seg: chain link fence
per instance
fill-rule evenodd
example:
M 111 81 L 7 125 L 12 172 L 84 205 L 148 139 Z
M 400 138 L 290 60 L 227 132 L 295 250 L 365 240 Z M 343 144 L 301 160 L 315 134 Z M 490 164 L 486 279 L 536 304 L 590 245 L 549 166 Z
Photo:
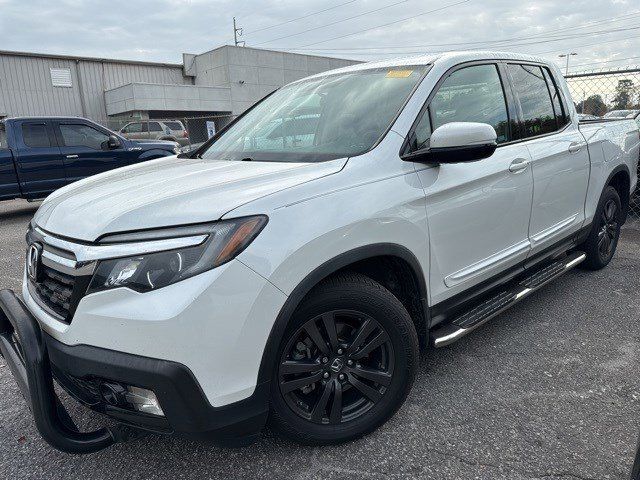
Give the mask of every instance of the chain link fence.
M 585 119 L 596 119 L 600 117 L 609 118 L 635 118 L 640 127 L 640 68 L 625 68 L 616 70 L 604 70 L 580 73 L 573 73 L 565 76 L 579 115 Z M 630 208 L 630 215 L 636 218 L 640 218 L 640 189 L 631 197 Z

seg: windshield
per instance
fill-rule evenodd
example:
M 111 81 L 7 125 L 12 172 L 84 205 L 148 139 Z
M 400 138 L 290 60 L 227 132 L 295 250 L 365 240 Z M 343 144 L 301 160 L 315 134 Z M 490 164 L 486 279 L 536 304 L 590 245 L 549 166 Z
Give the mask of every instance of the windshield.
M 426 70 L 427 66 L 405 67 L 376 69 L 330 75 L 301 81 L 282 88 L 263 101 L 222 134 L 201 156 L 210 159 L 291 162 L 314 162 L 358 155 L 370 150 L 384 133 Z

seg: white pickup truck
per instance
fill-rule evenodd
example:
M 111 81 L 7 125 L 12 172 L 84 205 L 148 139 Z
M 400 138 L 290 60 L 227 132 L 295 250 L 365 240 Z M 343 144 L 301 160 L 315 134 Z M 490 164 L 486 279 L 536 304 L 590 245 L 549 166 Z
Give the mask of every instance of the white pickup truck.
M 328 444 L 357 438 L 381 425 L 401 406 L 412 385 L 421 348 L 447 346 L 578 264 L 591 270 L 605 267 L 613 256 L 636 181 L 640 137 L 633 119 L 580 123 L 560 70 L 538 57 L 474 51 L 358 65 L 313 76 L 288 85 L 266 97 L 187 158 L 169 157 L 105 173 L 64 187 L 46 198 L 30 225 L 22 299 L 9 290 L 0 291 L 0 349 L 31 408 L 39 431 L 52 446 L 67 452 L 91 452 L 135 436 L 141 430 L 216 439 L 235 445 L 255 440 L 267 421 L 285 436 L 306 444 Z M 117 420 L 117 425 L 80 433 L 55 395 L 53 378 L 78 401 Z

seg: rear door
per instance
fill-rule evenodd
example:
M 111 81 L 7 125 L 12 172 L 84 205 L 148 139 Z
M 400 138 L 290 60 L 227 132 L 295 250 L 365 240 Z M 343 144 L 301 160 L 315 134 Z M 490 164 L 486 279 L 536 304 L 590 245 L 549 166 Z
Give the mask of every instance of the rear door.
M 5 129 L 4 123 L 0 122 L 0 199 L 14 198 L 20 195 L 20 191 L 18 183 L 17 173 L 14 165 L 13 156 L 8 144 L 7 133 Z
M 58 121 L 55 125 L 56 133 L 69 183 L 93 175 L 127 165 L 130 154 L 122 143 L 117 149 L 108 149 L 107 142 L 111 132 L 96 125 L 76 120 Z
M 14 122 L 15 129 L 13 135 L 16 147 L 15 152 L 17 173 L 24 196 L 31 199 L 42 198 L 66 184 L 65 170 L 60 150 L 57 144 L 51 121 L 45 120 L 24 120 Z
M 510 63 L 507 67 L 517 101 L 520 120 L 518 139 L 523 140 L 531 156 L 534 182 L 533 201 L 529 231 L 532 247 L 531 256 L 570 236 L 581 228 L 585 219 L 585 203 L 590 171 L 590 162 L 586 143 L 578 128 L 577 121 L 572 123 L 566 106 L 566 101 L 547 67 L 541 65 Z

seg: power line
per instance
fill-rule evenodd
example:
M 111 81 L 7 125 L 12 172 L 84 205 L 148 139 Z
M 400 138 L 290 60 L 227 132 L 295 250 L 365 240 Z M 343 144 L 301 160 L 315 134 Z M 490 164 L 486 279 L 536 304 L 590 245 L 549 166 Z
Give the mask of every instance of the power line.
M 440 11 L 469 2 L 470 0 L 463 0 L 456 3 L 451 4 L 447 5 L 428 11 L 415 15 L 391 22 L 390 22 L 372 27 L 347 34 L 316 42 L 304 45 L 301 47 L 307 47 L 330 41 L 344 38 L 375 29 L 382 28 L 409 20 L 432 13 Z
M 261 45 L 303 34 L 323 28 L 341 23 L 373 13 L 407 2 L 409 0 L 402 0 L 389 5 L 388 5 L 375 9 L 356 15 L 332 22 L 295 33 L 275 38 L 262 42 L 257 43 L 254 45 Z
M 558 35 L 548 35 L 551 34 L 591 27 L 597 24 L 608 23 L 619 20 L 623 17 L 627 17 L 622 20 L 627 20 L 633 17 L 640 15 L 640 10 L 636 12 L 609 18 L 609 19 L 588 22 L 582 25 L 547 31 L 531 35 L 518 37 L 505 38 L 498 40 L 488 40 L 469 42 L 465 42 L 441 44 L 417 45 L 400 45 L 388 46 L 366 47 L 347 47 L 323 48 L 322 51 L 345 51 L 368 50 L 395 49 L 418 48 L 427 48 L 435 46 L 456 46 L 478 44 L 503 43 L 518 40 L 523 40 L 534 39 L 543 36 L 560 36 Z M 300 47 L 294 48 L 282 49 L 289 51 L 317 51 L 318 49 Z
M 358 0 L 350 0 L 340 4 L 324 9 L 313 12 L 302 16 L 279 23 L 265 27 L 250 31 L 249 33 L 252 34 L 287 24 L 303 19 L 326 12 L 349 4 L 353 3 Z
M 578 34 L 555 36 L 558 37 L 544 40 L 528 41 L 520 43 L 510 43 L 506 45 L 510 48 L 543 44 L 577 39 L 589 36 L 607 35 L 608 34 L 640 29 L 640 25 L 622 28 L 621 29 L 586 32 Z M 349 55 L 363 55 L 380 54 L 384 55 L 409 54 L 434 54 L 446 52 L 450 50 L 436 50 L 426 51 L 422 50 L 418 51 L 406 50 L 391 52 L 386 52 L 375 50 L 362 53 L 354 52 L 348 52 Z M 473 48 L 465 48 L 462 50 L 480 50 L 489 47 L 501 47 L 504 45 L 484 45 Z M 432 44 L 424 47 L 426 48 L 433 47 L 457 46 L 461 44 Z M 329 54 L 329 50 L 320 49 L 312 50 L 317 53 L 321 52 Z M 610 43 L 607 41 L 602 41 L 596 44 Z M 549 53 L 558 52 L 556 50 L 544 53 Z M 619 41 L 625 39 L 615 39 L 614 41 Z M 503 44 L 507 40 L 501 40 Z M 415 46 L 416 49 L 422 46 Z M 409 46 L 405 48 L 415 48 Z M 381 47 L 383 50 L 385 47 Z

